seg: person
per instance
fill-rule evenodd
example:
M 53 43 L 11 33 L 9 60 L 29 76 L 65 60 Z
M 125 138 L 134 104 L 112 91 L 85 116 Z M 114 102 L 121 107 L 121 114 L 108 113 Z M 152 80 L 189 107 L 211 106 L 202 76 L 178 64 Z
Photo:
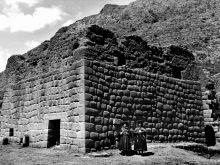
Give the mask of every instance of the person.
M 131 140 L 130 142 L 131 137 L 131 133 L 128 127 L 128 124 L 126 123 L 124 123 L 120 131 L 120 135 L 119 146 L 119 150 L 123 151 L 122 152 L 122 155 L 125 155 L 123 154 L 127 155 L 128 153 L 129 151 L 130 153 L 131 147 Z
M 139 155 L 141 151 L 142 155 L 143 153 L 143 151 L 147 151 L 146 135 L 146 131 L 143 127 L 143 126 L 142 122 L 139 122 L 137 128 L 135 128 L 134 133 L 134 149 Z

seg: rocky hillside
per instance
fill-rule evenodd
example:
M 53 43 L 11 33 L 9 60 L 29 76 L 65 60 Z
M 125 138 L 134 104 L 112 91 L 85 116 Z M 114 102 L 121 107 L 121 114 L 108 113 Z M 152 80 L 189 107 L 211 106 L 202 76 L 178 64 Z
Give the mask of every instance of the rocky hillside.
M 139 35 L 149 42 L 149 44 L 158 46 L 181 45 L 193 52 L 196 57 L 198 65 L 205 69 L 212 75 L 220 72 L 219 58 L 220 46 L 220 37 L 219 33 L 220 29 L 220 0 L 142 0 L 138 0 L 126 6 L 106 5 L 99 14 L 85 18 L 73 24 L 68 28 L 73 29 L 77 26 L 83 26 L 86 24 L 98 24 L 115 32 L 120 36 L 131 34 Z

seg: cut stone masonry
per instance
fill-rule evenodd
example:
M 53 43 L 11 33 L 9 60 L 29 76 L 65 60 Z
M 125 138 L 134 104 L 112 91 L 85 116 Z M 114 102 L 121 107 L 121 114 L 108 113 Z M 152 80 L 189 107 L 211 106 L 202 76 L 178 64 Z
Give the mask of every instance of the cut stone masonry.
M 139 120 L 143 121 L 146 129 L 148 142 L 168 142 L 191 141 L 204 143 L 204 122 L 201 86 L 198 80 L 196 67 L 193 63 L 194 55 L 181 47 L 172 46 L 165 48 L 158 48 L 149 46 L 139 36 L 128 36 L 119 39 L 110 31 L 92 24 L 92 26 L 80 28 L 73 31 L 67 27 L 61 28 L 50 41 L 46 41 L 36 48 L 23 55 L 17 55 L 9 58 L 6 70 L 0 74 L 1 82 L 0 101 L 2 97 L 2 107 L 0 117 L 0 141 L 8 137 L 10 142 L 18 142 L 27 134 L 30 138 L 30 147 L 46 147 L 57 144 L 62 148 L 84 153 L 93 150 L 116 147 L 118 134 L 121 124 L 127 120 L 133 128 Z

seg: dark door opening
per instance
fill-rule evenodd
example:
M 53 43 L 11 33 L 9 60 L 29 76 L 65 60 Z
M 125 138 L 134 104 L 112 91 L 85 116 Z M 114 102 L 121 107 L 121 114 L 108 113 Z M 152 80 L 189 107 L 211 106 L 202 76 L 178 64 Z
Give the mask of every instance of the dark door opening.
M 181 79 L 182 77 L 181 73 L 182 69 L 178 67 L 173 67 L 172 69 L 173 77 L 176 78 Z
M 60 119 L 56 119 L 58 120 L 49 120 L 48 131 L 48 139 L 47 146 L 48 148 L 60 143 Z
M 122 54 L 118 54 L 120 55 L 116 55 L 114 58 L 114 65 L 119 66 L 126 65 L 126 60 L 124 55 Z

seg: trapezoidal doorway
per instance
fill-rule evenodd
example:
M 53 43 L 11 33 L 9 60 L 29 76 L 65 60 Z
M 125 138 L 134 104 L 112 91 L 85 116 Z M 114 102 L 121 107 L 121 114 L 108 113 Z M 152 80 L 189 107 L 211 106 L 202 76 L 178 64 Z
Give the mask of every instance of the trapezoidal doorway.
M 60 119 L 56 119 L 58 120 L 49 120 L 48 131 L 48 135 L 47 146 L 48 148 L 60 143 Z

